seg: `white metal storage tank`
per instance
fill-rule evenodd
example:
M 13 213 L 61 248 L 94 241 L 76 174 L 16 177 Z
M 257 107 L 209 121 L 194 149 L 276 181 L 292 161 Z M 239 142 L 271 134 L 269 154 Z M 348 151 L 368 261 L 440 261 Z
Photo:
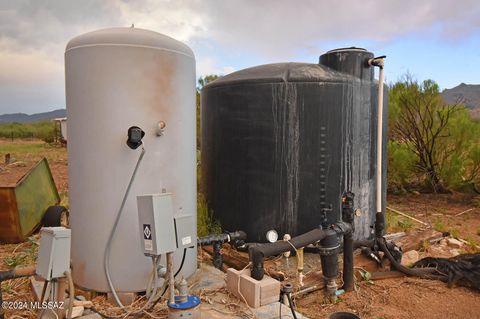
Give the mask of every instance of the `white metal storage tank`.
M 152 260 L 144 256 L 141 249 L 136 201 L 136 195 L 159 193 L 165 191 L 173 193 L 174 213 L 192 214 L 196 224 L 196 160 L 195 61 L 193 51 L 184 44 L 162 34 L 137 28 L 111 28 L 88 33 L 75 38 L 68 43 L 65 54 L 66 74 L 66 98 L 68 122 L 69 197 L 72 234 L 72 259 L 74 282 L 81 287 L 101 292 L 110 292 L 103 269 L 103 258 L 107 240 L 141 149 L 133 150 L 126 146 L 127 131 L 130 126 L 138 126 L 146 132 L 144 139 L 146 153 L 140 166 L 114 237 L 110 257 L 110 272 L 115 289 L 119 292 L 145 291 Z M 187 277 L 196 270 L 196 249 L 188 249 L 182 272 Z M 183 252 L 179 250 L 175 253 L 175 270 L 179 267 Z M 157 136 L 157 126 L 162 120 L 166 125 L 162 136 Z M 162 264 L 166 264 L 162 255 Z

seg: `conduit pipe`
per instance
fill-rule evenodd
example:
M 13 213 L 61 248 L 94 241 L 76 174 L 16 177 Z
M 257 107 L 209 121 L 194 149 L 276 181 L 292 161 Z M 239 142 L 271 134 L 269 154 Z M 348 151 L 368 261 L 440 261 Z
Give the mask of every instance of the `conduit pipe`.
M 117 305 L 123 309 L 125 309 L 125 307 L 121 302 L 112 281 L 110 273 L 110 252 L 113 238 L 115 234 L 117 227 L 122 215 L 124 207 L 126 202 L 132 185 L 134 181 L 139 167 L 141 163 L 146 151 L 143 142 L 141 142 L 142 149 L 138 159 L 131 177 L 128 184 L 125 192 L 119 209 L 115 218 L 115 220 L 109 236 L 107 242 L 104 254 L 104 270 L 108 285 L 110 289 L 115 301 Z

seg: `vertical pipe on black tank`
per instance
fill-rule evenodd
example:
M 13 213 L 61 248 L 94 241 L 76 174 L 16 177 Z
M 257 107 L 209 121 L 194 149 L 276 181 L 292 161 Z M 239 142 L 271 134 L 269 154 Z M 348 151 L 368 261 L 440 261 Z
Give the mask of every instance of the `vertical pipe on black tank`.
M 339 267 L 338 266 L 338 251 L 340 246 L 337 234 L 334 230 L 327 230 L 328 234 L 325 238 L 320 241 L 319 253 L 321 258 L 321 264 L 323 276 L 326 284 L 326 289 L 328 294 L 332 301 L 336 301 L 336 290 L 337 292 L 336 278 L 338 274 Z
M 354 263 L 353 248 L 353 233 L 355 229 L 354 226 L 354 194 L 351 192 L 346 192 L 342 198 L 342 220 L 351 226 L 351 231 L 344 233 L 344 244 L 343 253 L 344 257 L 343 264 L 343 278 L 344 284 L 343 289 L 348 292 L 353 291 L 354 287 L 354 276 L 353 267 Z
M 376 144 L 377 150 L 376 192 L 376 211 L 375 232 L 375 236 L 378 238 L 383 236 L 385 225 L 385 218 L 382 207 L 382 197 L 383 193 L 382 182 L 382 153 L 383 149 L 382 145 L 383 137 L 382 135 L 383 131 L 383 103 L 384 69 L 384 60 L 386 56 L 380 56 L 382 57 L 373 58 L 368 60 L 368 65 L 379 67 L 378 101 L 377 114 L 377 140 Z

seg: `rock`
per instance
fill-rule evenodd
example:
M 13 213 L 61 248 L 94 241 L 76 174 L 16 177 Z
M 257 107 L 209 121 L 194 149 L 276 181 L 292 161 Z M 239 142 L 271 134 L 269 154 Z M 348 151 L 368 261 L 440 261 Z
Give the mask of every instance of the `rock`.
M 403 251 L 418 250 L 423 247 L 423 242 L 425 241 L 429 242 L 438 240 L 443 237 L 443 234 L 433 229 L 429 229 L 422 231 L 413 231 L 408 234 L 408 236 L 403 237 L 396 241 L 396 244 L 401 247 Z
M 447 241 L 448 246 L 452 248 L 459 248 L 463 247 L 463 243 L 460 241 L 454 238 L 448 238 Z
M 89 314 L 84 316 L 78 317 L 78 319 L 102 319 L 102 318 L 99 314 L 95 313 L 91 313 L 93 314 Z
M 405 266 L 409 266 L 413 264 L 418 261 L 420 257 L 418 251 L 414 250 L 410 250 L 410 251 L 405 252 L 402 256 L 401 264 Z
M 460 255 L 460 253 L 461 253 L 459 249 L 451 249 L 450 252 L 453 258 L 454 257 Z
M 11 167 L 26 167 L 27 165 L 26 163 L 21 161 L 17 161 L 17 162 L 12 163 L 6 166 Z
M 82 316 L 84 311 L 84 307 L 82 306 L 74 306 L 72 309 L 72 313 L 71 318 L 76 318 Z
M 445 239 L 442 239 L 439 243 L 442 248 L 443 248 L 447 247 L 448 243 L 447 244 L 447 239 L 443 238 Z
M 74 300 L 74 304 L 72 305 L 77 306 L 83 306 L 85 308 L 91 308 L 93 307 L 93 303 L 90 301 L 82 301 Z

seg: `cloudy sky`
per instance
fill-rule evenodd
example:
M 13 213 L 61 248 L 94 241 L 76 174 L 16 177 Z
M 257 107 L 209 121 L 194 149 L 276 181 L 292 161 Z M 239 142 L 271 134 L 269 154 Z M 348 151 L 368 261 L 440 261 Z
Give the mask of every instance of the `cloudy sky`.
M 335 47 L 357 46 L 366 48 L 378 55 L 387 55 L 386 77 L 388 82 L 394 81 L 407 72 L 420 80 L 431 78 L 438 82 L 442 89 L 455 86 L 462 82 L 473 84 L 480 84 L 480 1 L 474 0 L 236 0 L 0 0 L 0 114 L 16 112 L 34 113 L 65 107 L 63 54 L 66 43 L 74 36 L 100 28 L 132 25 L 160 32 L 187 43 L 195 52 L 197 63 L 197 76 L 208 74 L 223 74 L 260 64 L 287 61 L 316 62 L 320 54 Z

